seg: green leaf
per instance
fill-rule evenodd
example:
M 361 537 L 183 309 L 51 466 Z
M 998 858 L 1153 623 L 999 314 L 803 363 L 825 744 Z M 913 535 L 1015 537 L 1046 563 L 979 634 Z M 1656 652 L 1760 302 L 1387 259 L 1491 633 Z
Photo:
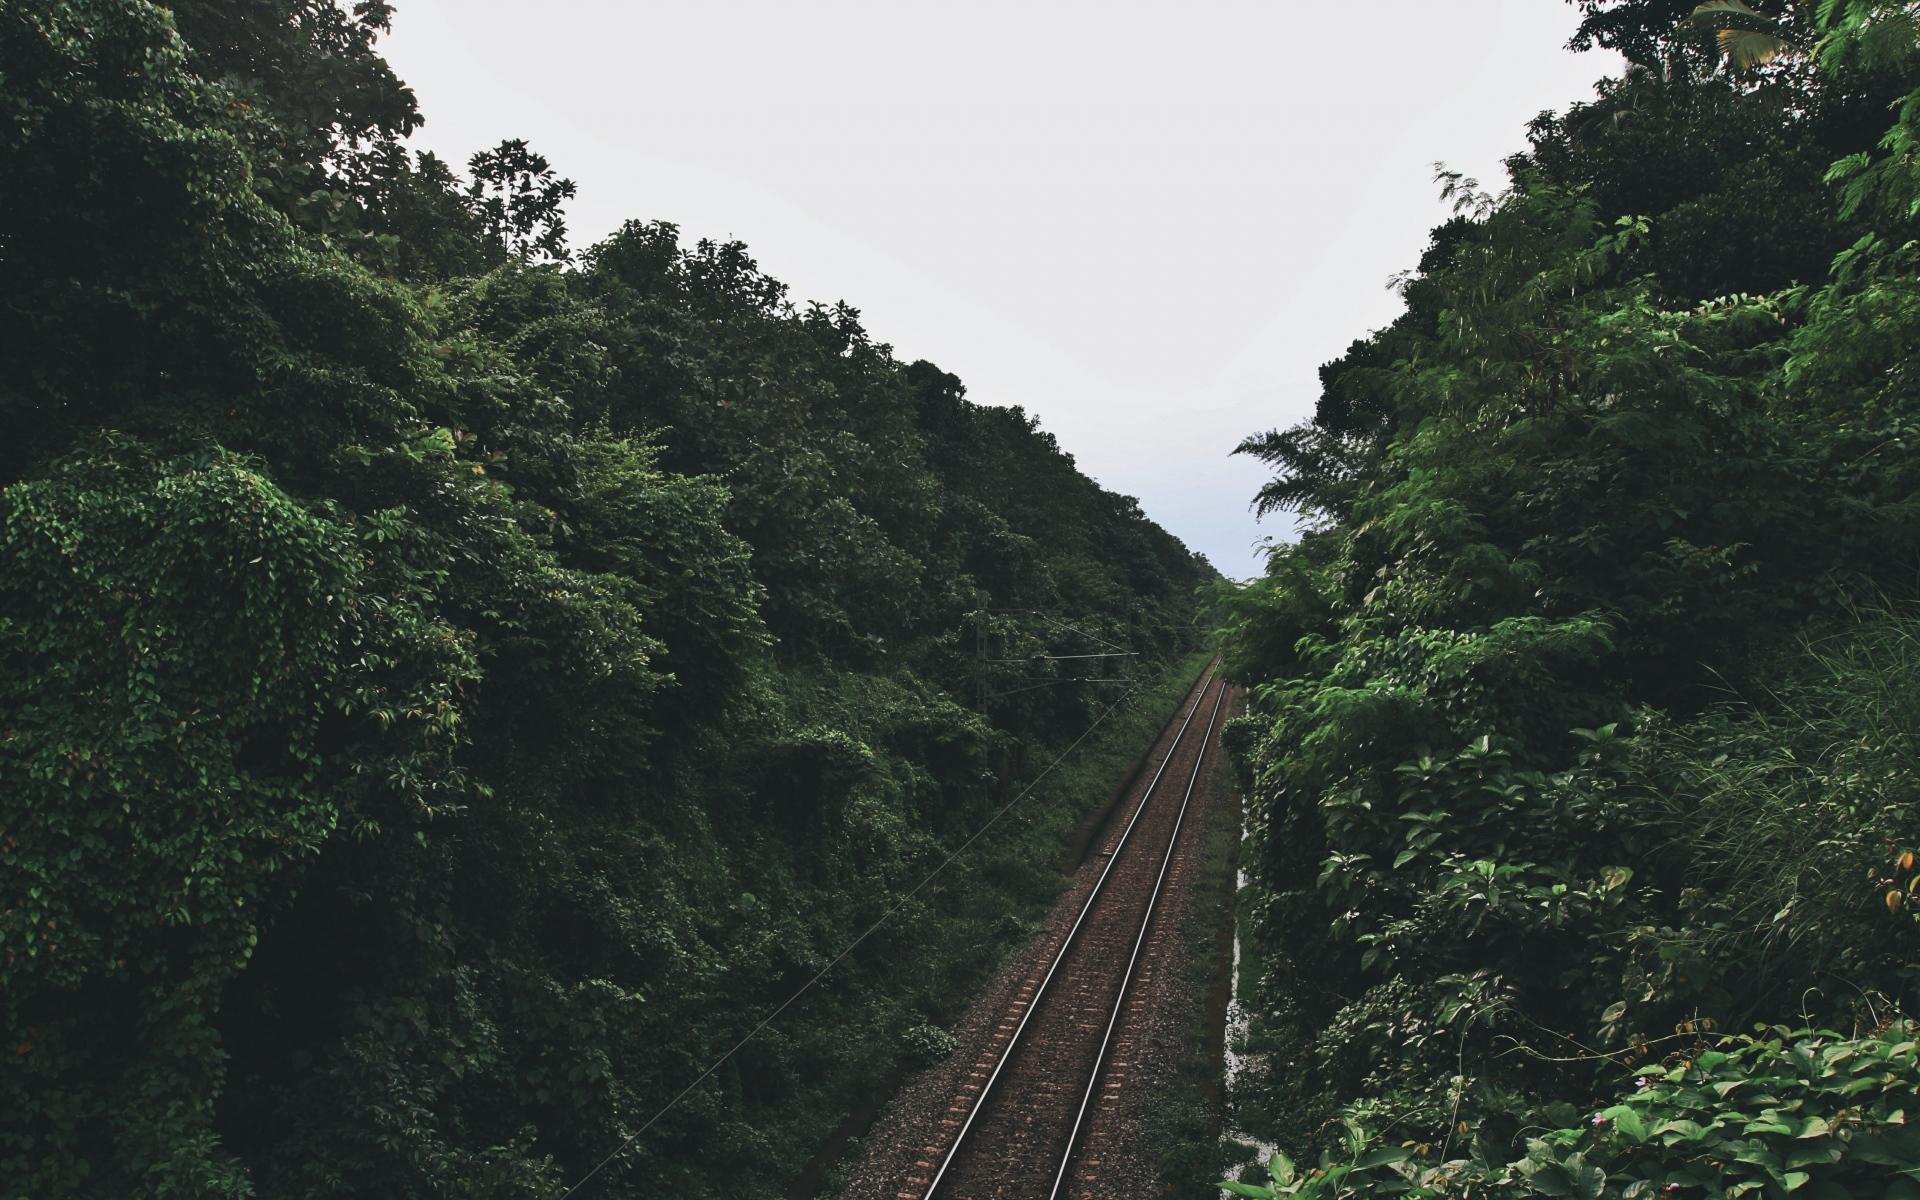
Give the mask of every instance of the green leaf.
M 1735 1142 L 1729 1144 L 1733 1147 L 1732 1160 L 1772 1169 L 1780 1162 L 1780 1157 L 1763 1142 Z
M 1812 1166 L 1824 1165 L 1839 1161 L 1843 1153 L 1838 1145 L 1828 1144 L 1807 1147 L 1797 1147 L 1787 1152 L 1784 1163 L 1785 1167 L 1791 1169 Z
M 1277 1184 L 1287 1184 L 1292 1182 L 1298 1174 L 1297 1169 L 1292 1159 L 1282 1152 L 1276 1152 L 1268 1161 L 1268 1171 L 1271 1179 Z
M 1647 1141 L 1648 1130 L 1640 1114 L 1632 1109 L 1624 1109 L 1614 1120 L 1615 1129 L 1637 1143 Z
M 1663 1137 L 1666 1145 L 1674 1145 L 1681 1141 L 1700 1139 L 1704 1131 L 1700 1124 L 1692 1120 L 1678 1119 L 1664 1122 L 1654 1127 L 1650 1134 L 1655 1137 Z
M 1355 1170 L 1365 1170 L 1380 1166 L 1395 1164 L 1406 1161 L 1413 1156 L 1409 1150 L 1399 1147 L 1390 1147 L 1375 1150 L 1363 1156 L 1353 1164 Z
M 1606 1190 L 1607 1173 L 1598 1166 L 1587 1162 L 1580 1156 L 1575 1156 L 1568 1161 L 1569 1171 L 1578 1200 L 1601 1200 Z
M 1755 10 L 1742 0 L 1706 0 L 1694 9 L 1691 18 L 1696 25 L 1714 29 L 1742 29 L 1758 32 L 1766 32 L 1778 29 L 1776 22 Z

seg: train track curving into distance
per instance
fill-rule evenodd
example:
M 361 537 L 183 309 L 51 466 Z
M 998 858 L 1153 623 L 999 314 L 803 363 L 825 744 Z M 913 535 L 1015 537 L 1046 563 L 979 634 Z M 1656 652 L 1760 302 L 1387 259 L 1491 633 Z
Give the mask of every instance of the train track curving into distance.
M 1122 1019 L 1143 975 L 1155 915 L 1182 844 L 1182 835 L 1228 690 L 1214 666 L 1208 668 L 1173 732 L 1172 740 L 1118 835 L 1105 849 L 1106 864 L 1044 968 L 1024 981 L 961 1083 L 933 1140 L 894 1200 L 1063 1200 L 1094 1184 L 1100 1161 L 1088 1138 L 1104 1105 L 1117 1101 L 1134 1047 Z

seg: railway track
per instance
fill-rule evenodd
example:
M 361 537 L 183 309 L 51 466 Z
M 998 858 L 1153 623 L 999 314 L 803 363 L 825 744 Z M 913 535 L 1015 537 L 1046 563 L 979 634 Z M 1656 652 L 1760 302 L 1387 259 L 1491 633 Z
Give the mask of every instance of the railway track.
M 1134 1046 L 1124 1015 L 1150 960 L 1155 911 L 1183 846 L 1181 835 L 1228 689 L 1210 667 L 1184 711 L 1148 783 L 1117 836 L 1109 839 L 1099 876 L 1043 968 L 1024 980 L 960 1084 L 934 1136 L 894 1200 L 1059 1200 L 1081 1194 L 1097 1178 L 1100 1152 L 1095 1142 L 1104 1108 L 1118 1101 Z

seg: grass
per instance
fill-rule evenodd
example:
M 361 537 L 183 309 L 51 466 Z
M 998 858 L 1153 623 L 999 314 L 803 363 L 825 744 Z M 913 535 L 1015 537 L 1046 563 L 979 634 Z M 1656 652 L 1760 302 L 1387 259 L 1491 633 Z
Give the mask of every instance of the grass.
M 1685 939 L 1692 952 L 1747 961 L 1754 982 L 1810 987 L 1835 970 L 1857 979 L 1885 975 L 1873 966 L 1892 951 L 1882 888 L 1907 884 L 1912 873 L 1895 862 L 1914 845 L 1920 796 L 1914 764 L 1920 761 L 1920 616 L 1910 609 L 1885 608 L 1855 613 L 1836 632 L 1803 642 L 1772 669 L 1765 694 L 1738 698 L 1682 726 L 1650 729 L 1658 788 L 1649 789 L 1644 801 L 1673 844 L 1686 850 L 1685 877 L 1697 917 Z

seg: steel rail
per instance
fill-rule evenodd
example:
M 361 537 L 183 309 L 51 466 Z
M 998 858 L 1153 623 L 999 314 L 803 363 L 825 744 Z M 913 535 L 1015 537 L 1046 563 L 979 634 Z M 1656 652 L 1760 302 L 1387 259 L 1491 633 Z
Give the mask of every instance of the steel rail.
M 1207 728 L 1171 834 L 1168 840 L 1166 853 L 1152 891 L 1099 1049 L 1097 1053 L 1047 1200 L 1059 1200 L 1065 1189 L 1067 1173 L 1073 1161 L 1092 1101 L 1102 1079 L 1114 1037 L 1137 974 L 1155 912 L 1171 868 L 1185 817 L 1207 760 L 1207 751 L 1227 689 L 1222 685 L 1217 692 Z
M 1147 787 L 1062 944 L 1056 952 L 1041 983 L 1026 1004 L 1020 1020 L 921 1197 L 921 1200 L 933 1200 L 945 1176 L 985 1108 L 1032 1018 L 1039 1008 L 1127 845 L 1160 780 L 1172 762 L 1198 709 L 1204 704 L 1207 693 L 1219 680 L 1215 665 L 1211 663 L 1194 702 L 1188 710 L 1164 758 Z

